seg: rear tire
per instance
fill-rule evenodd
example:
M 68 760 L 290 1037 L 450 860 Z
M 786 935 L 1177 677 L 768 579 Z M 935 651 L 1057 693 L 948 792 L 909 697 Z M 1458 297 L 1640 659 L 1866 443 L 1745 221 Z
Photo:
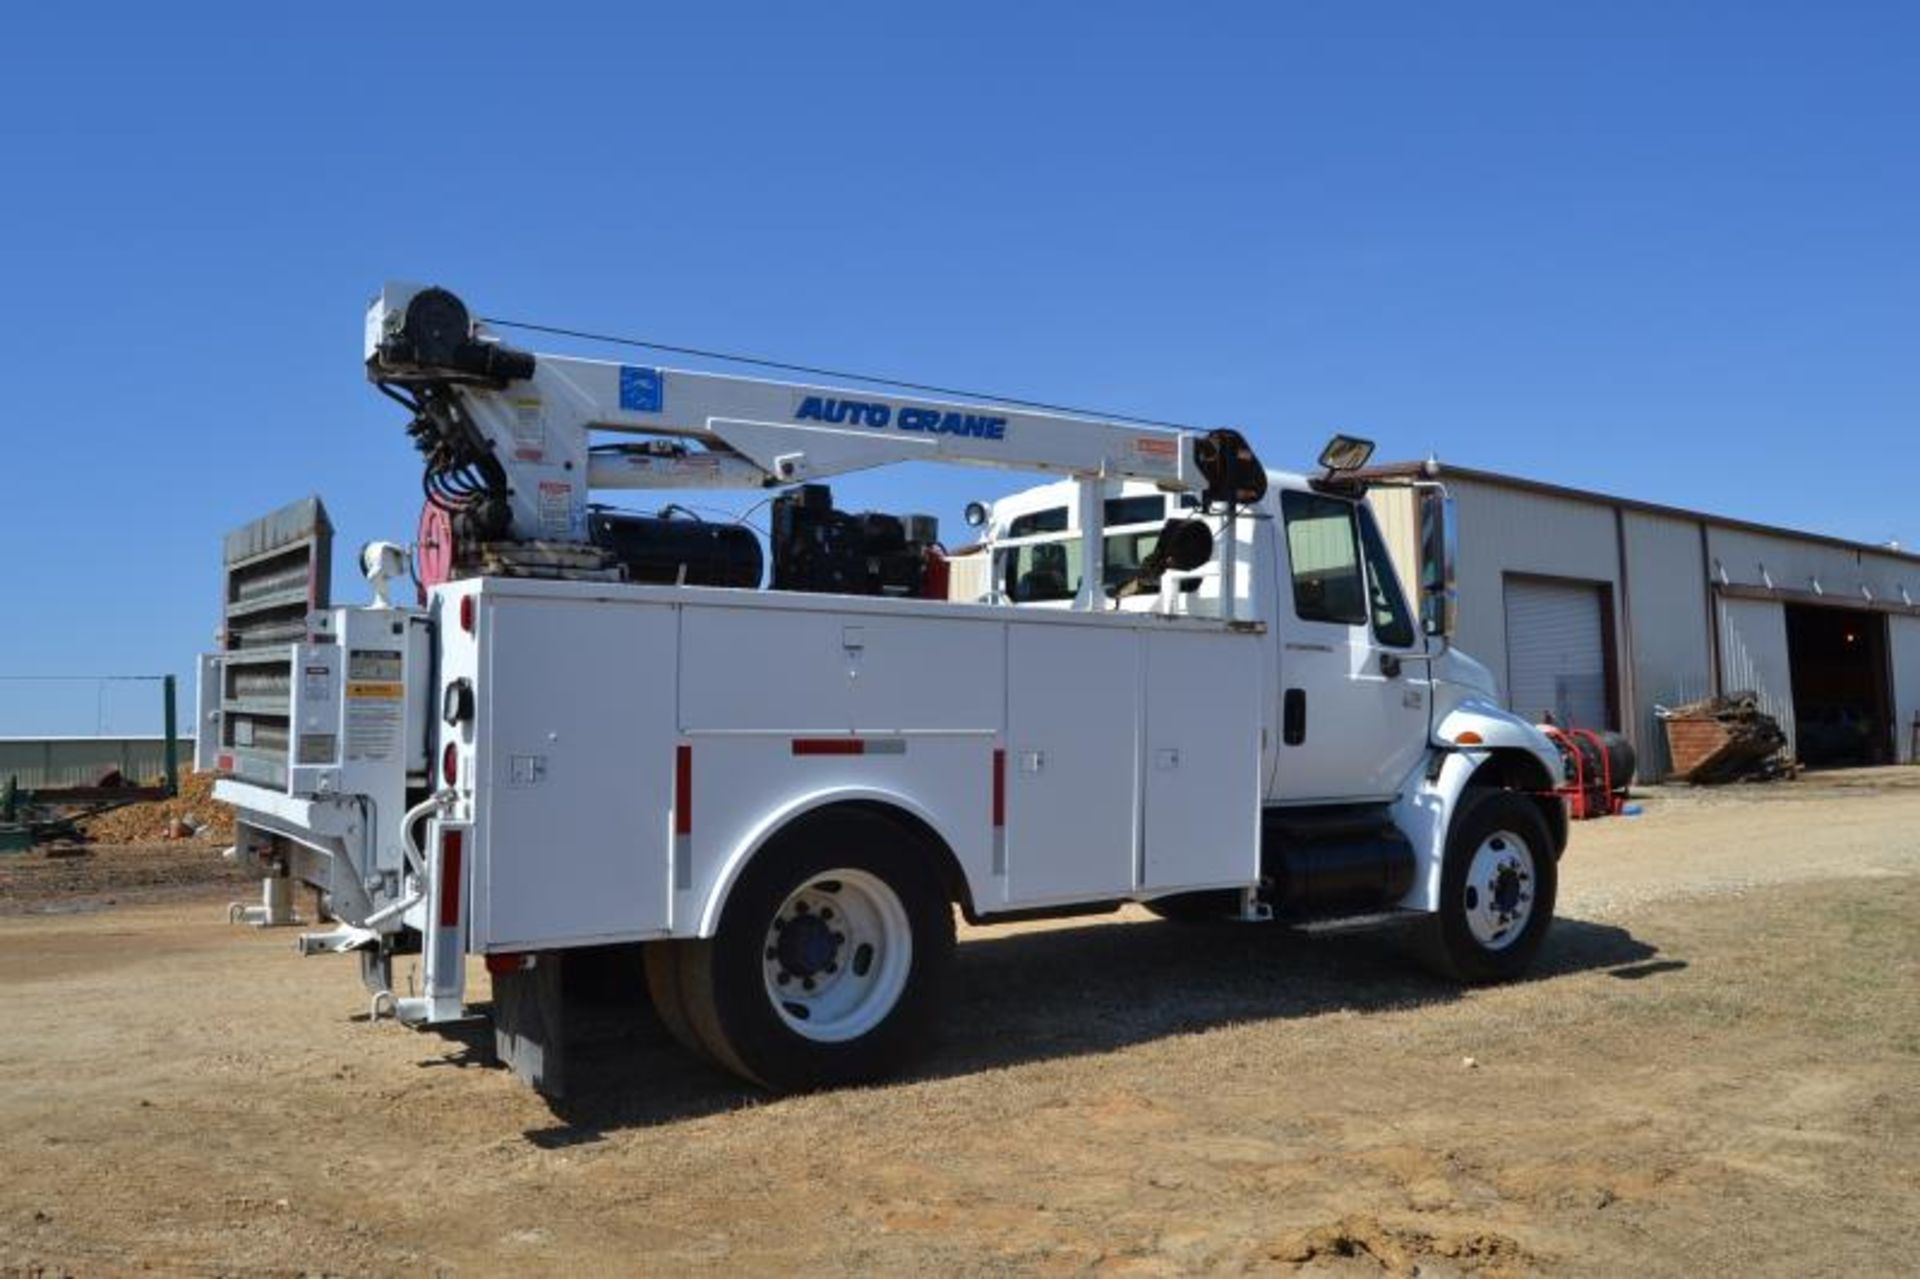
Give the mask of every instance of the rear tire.
M 1514 979 L 1526 970 L 1538 953 L 1551 922 L 1557 889 L 1557 860 L 1546 821 L 1531 797 L 1505 790 L 1470 790 L 1463 796 L 1452 823 L 1442 870 L 1438 910 L 1422 923 L 1414 939 L 1418 958 L 1440 975 L 1465 983 L 1482 984 Z
M 939 1004 L 954 944 L 953 913 L 932 861 L 938 852 L 897 825 L 867 814 L 840 814 L 782 836 L 756 856 L 731 891 L 714 938 L 684 943 L 678 957 L 678 987 L 689 1027 L 718 1063 L 774 1092 L 800 1091 L 871 1081 L 900 1071 L 923 1047 L 926 1028 Z
M 646 943 L 645 968 L 648 991 L 658 1016 L 676 1042 L 695 1057 L 709 1064 L 718 1064 L 713 1052 L 701 1038 L 685 1008 L 681 985 L 682 955 L 688 942 L 675 940 Z

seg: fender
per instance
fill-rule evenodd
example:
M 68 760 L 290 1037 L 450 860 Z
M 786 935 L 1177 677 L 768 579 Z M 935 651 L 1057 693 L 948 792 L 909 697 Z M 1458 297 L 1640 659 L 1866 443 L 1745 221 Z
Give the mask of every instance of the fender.
M 1558 751 L 1539 729 L 1487 699 L 1472 696 L 1461 700 L 1441 718 L 1434 728 L 1435 748 L 1444 752 L 1437 767 L 1415 772 L 1391 808 L 1394 821 L 1413 843 L 1419 860 L 1412 887 L 1396 905 L 1400 909 L 1429 912 L 1438 908 L 1442 864 L 1452 823 L 1461 797 L 1484 766 L 1502 762 L 1538 766 L 1542 789 L 1559 779 L 1563 765 Z M 1556 840 L 1564 839 L 1564 821 L 1555 833 Z
M 1434 726 L 1433 743 L 1440 748 L 1454 750 L 1470 747 L 1482 754 L 1499 749 L 1521 750 L 1531 755 L 1539 762 L 1549 779 L 1559 779 L 1564 765 L 1559 751 L 1539 728 L 1488 699 L 1471 695 L 1460 700 L 1444 714 Z
M 720 917 L 732 888 L 748 864 L 776 836 L 807 815 L 832 806 L 849 803 L 862 803 L 895 809 L 918 820 L 941 841 L 943 854 L 954 861 L 970 897 L 978 892 L 954 851 L 956 846 L 950 834 L 928 809 L 904 794 L 875 787 L 839 787 L 807 793 L 770 812 L 722 861 L 708 882 L 697 916 L 697 929 L 691 936 L 708 939 L 716 934 Z M 675 929 L 675 936 L 690 936 Z

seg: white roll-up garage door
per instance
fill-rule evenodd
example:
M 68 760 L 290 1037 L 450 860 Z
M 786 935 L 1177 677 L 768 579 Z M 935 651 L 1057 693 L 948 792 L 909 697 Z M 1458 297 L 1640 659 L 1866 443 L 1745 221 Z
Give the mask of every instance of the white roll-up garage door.
M 1610 728 L 1605 637 L 1605 594 L 1600 585 L 1508 577 L 1505 586 L 1508 707 L 1536 723 L 1547 712 L 1561 726 L 1600 729 Z

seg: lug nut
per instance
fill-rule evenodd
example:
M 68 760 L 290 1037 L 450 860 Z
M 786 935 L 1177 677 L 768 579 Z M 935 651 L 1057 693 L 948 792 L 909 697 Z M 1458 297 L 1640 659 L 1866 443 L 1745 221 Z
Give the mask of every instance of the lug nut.
M 815 988 L 814 978 L 808 977 L 802 980 L 803 989 L 810 992 Z

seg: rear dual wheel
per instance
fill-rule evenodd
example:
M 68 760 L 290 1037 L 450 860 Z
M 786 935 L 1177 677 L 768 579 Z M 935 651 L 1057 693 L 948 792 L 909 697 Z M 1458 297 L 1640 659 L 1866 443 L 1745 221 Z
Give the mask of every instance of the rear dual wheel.
M 866 814 L 841 814 L 785 834 L 756 857 L 730 892 L 717 932 L 709 939 L 651 944 L 648 949 L 649 987 L 664 1022 L 680 1041 L 698 1054 L 776 1092 L 796 1091 L 868 1081 L 898 1071 L 917 1053 L 939 1001 L 954 942 L 952 913 L 926 843 L 890 822 Z

